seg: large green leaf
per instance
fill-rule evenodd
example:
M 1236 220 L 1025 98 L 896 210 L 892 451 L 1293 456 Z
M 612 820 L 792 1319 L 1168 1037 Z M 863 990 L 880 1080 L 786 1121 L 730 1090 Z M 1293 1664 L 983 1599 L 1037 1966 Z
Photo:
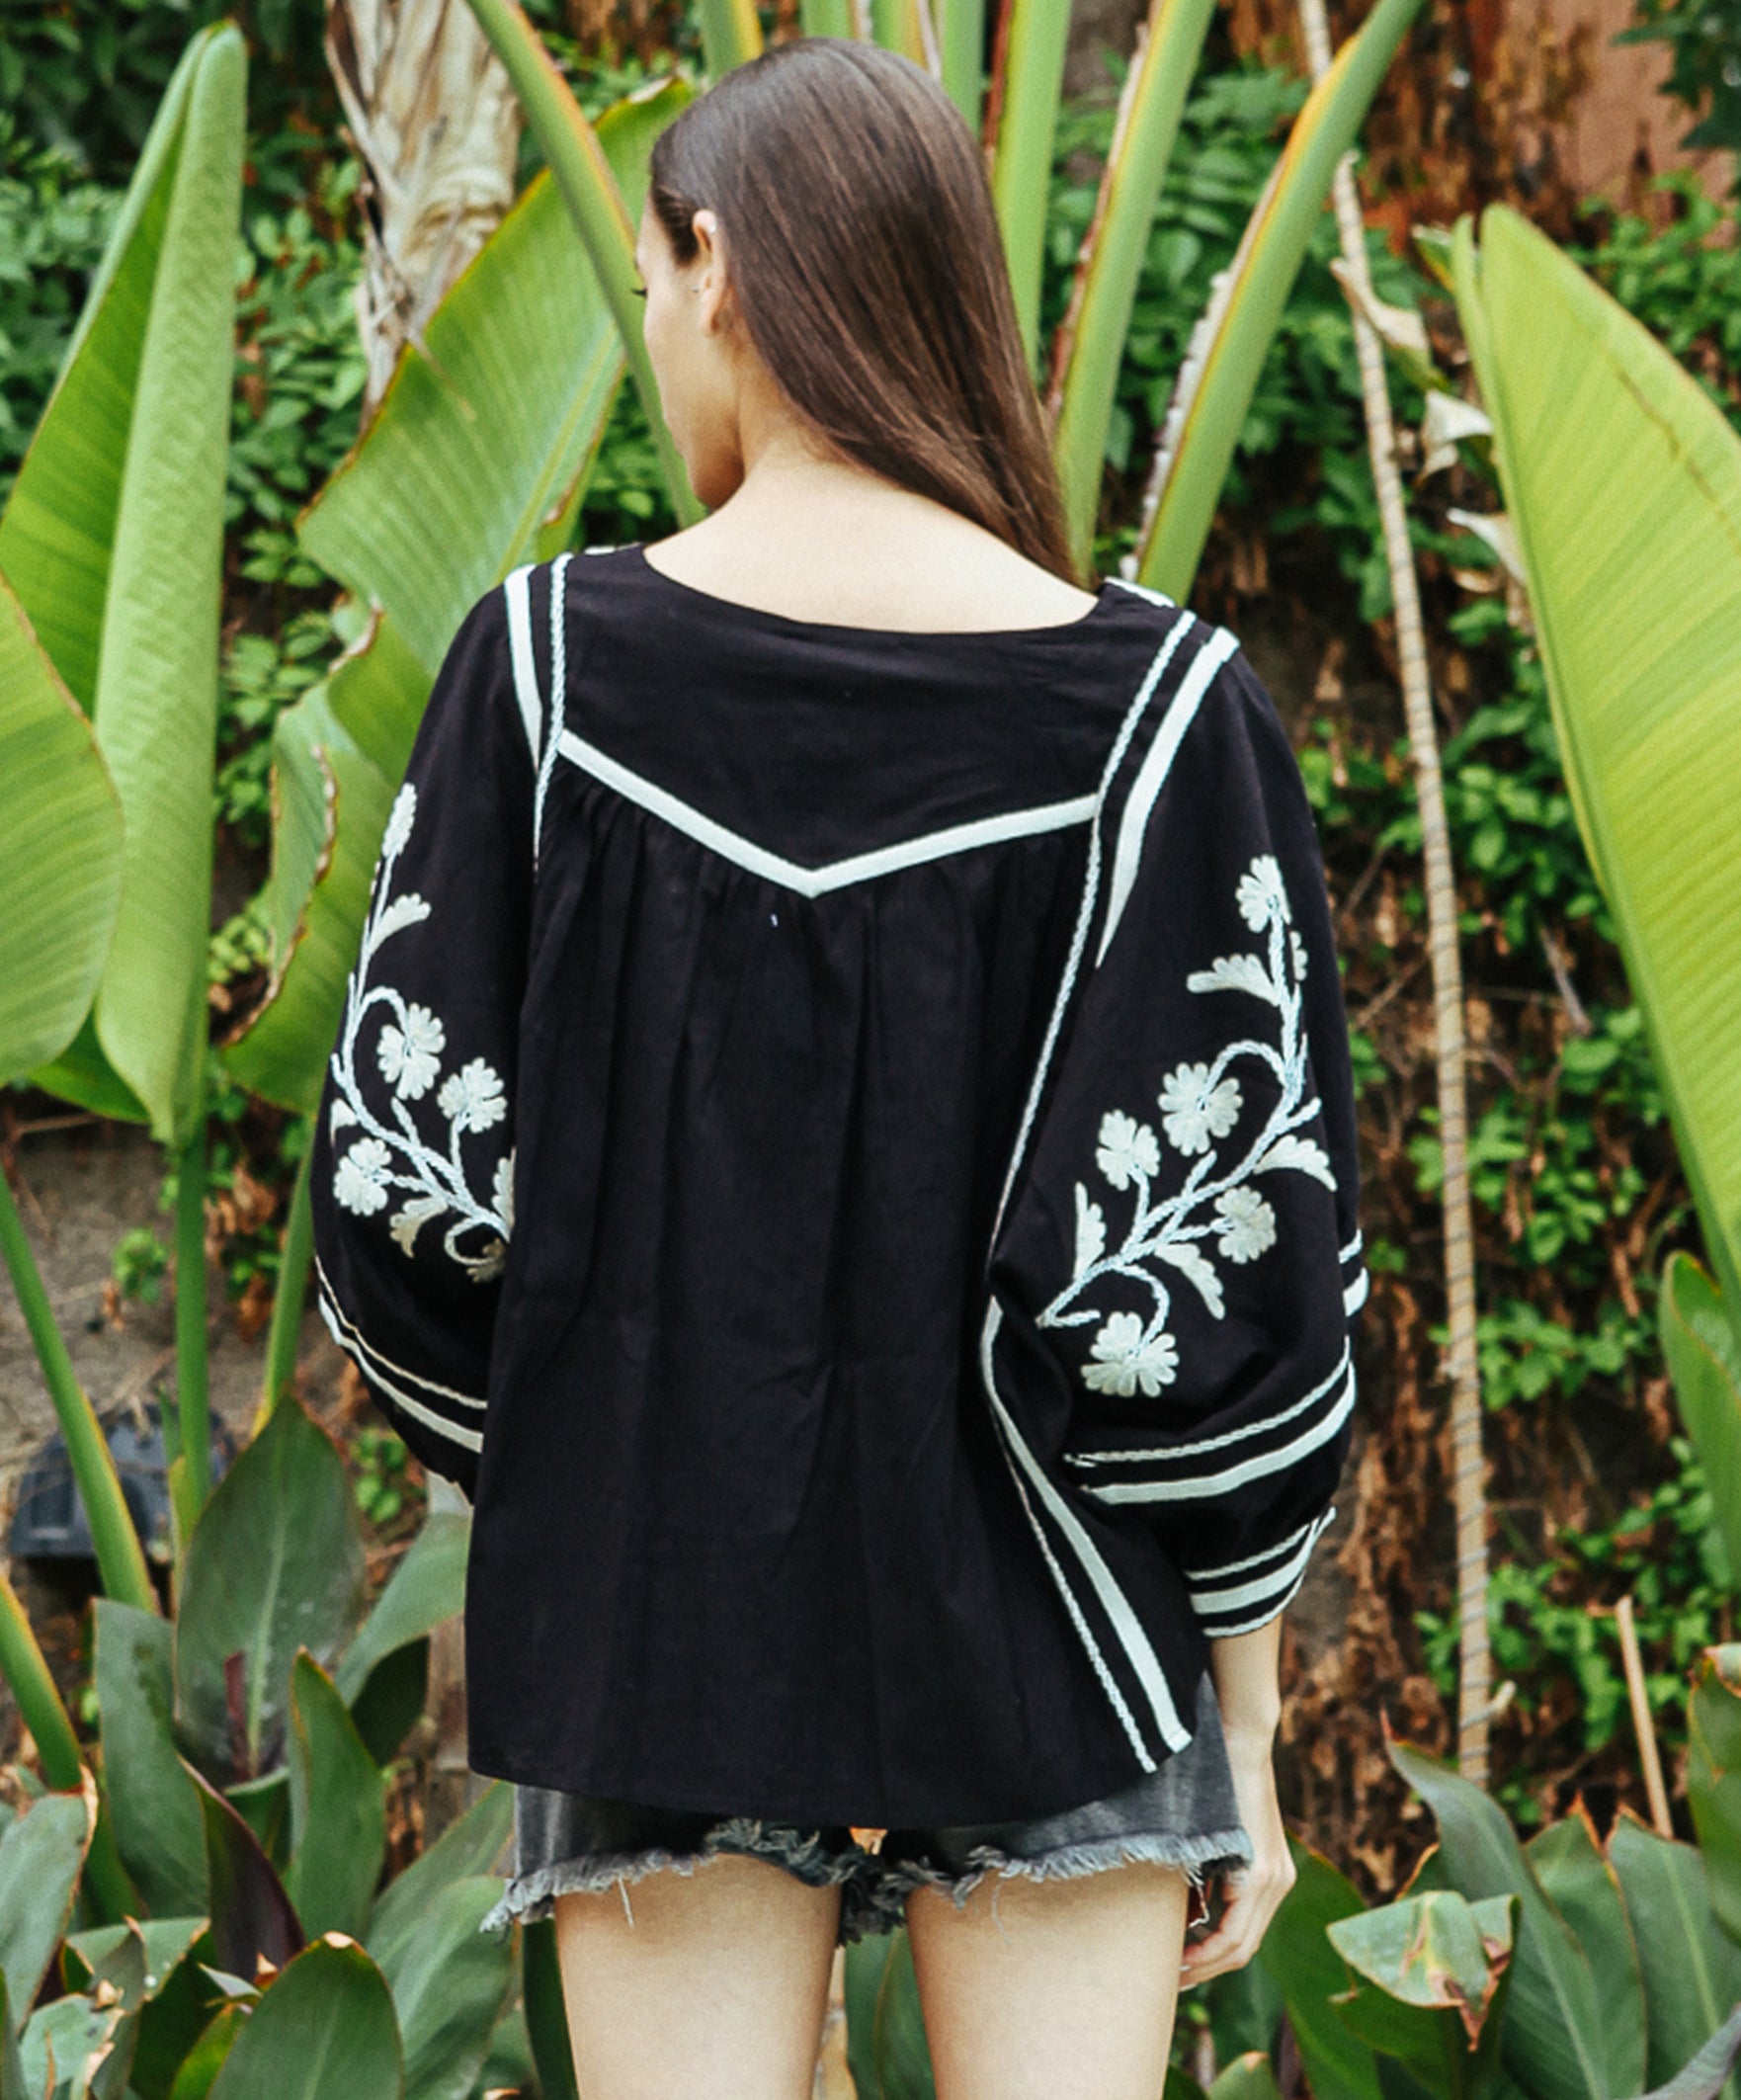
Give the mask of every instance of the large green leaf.
M 1328 1937 L 1359 1979 L 1355 1989 L 1337 2002 L 1337 2011 L 1367 2044 L 1405 2066 L 1424 2090 L 1453 2100 L 1494 2093 L 1499 2081 L 1501 2008 L 1513 1945 L 1517 1896 L 1505 1894 L 1472 1904 L 1453 1891 L 1430 1891 L 1337 1920 L 1328 1927 Z
M 15 593 L 0 575 L 0 1075 L 11 1079 L 57 1056 L 70 1045 L 91 1005 L 109 947 L 119 906 L 124 832 L 121 805 L 91 727 L 36 636 Z
M 849 2065 L 862 2100 L 933 2100 L 935 2086 L 909 1939 L 903 1928 L 890 1934 L 859 1941 L 847 1949 L 846 1985 Z
M 1271 344 L 1343 155 L 1349 149 L 1421 0 L 1377 0 L 1359 33 L 1348 41 L 1304 104 L 1230 269 L 1227 282 L 1194 336 L 1163 440 L 1170 462 L 1156 509 L 1144 533 L 1138 555 L 1138 580 L 1183 602 L 1189 591 Z
M 178 2073 L 206 2024 L 210 1983 L 201 1965 L 212 1962 L 214 1952 L 203 1918 L 129 1921 L 73 1936 L 62 1951 L 62 1970 L 70 1988 L 88 1991 L 99 1978 L 125 1992 L 138 1974 L 138 2018 L 127 2080 L 138 2100 L 168 2100 Z M 128 1943 L 138 1941 L 143 1973 L 139 1976 Z
M 1056 0 L 1010 0 L 1004 33 L 1002 96 L 992 156 L 991 185 L 1022 339 L 1031 369 L 1036 362 L 1043 249 L 1050 193 L 1050 177 L 1072 10 Z
M 491 1878 L 477 1877 L 451 1882 L 428 1900 L 417 1933 L 397 1943 L 392 1960 L 380 1959 L 392 1992 L 404 2045 L 406 2100 L 466 2100 L 488 2054 L 492 2032 L 505 2007 L 515 1978 L 513 1936 L 481 1933 L 479 1924 L 500 1896 L 500 1884 Z
M 218 631 L 244 114 L 245 43 L 233 23 L 197 35 L 170 86 L 61 377 L 25 460 L 0 528 L 0 563 L 71 693 L 89 710 L 124 817 L 123 877 L 115 934 L 94 998 L 95 1035 L 105 1060 L 146 1108 L 156 1136 L 180 1144 L 197 1114 L 203 1066 L 210 889 Z
M 349 1702 L 357 1700 L 373 1671 L 392 1652 L 423 1638 L 463 1609 L 470 1526 L 468 1517 L 459 1512 L 440 1511 L 431 1514 L 394 1571 L 373 1610 L 345 1654 L 337 1672 L 337 1683 Z
M 1296 1879 L 1271 1921 L 1255 1966 L 1266 1970 L 1280 1985 L 1314 2100 L 1377 2100 L 1378 2076 L 1370 2048 L 1352 2033 L 1332 2008 L 1330 1998 L 1347 1988 L 1348 1974 L 1327 1934 L 1334 1920 L 1358 1914 L 1365 1908 L 1358 1890 L 1326 1858 L 1290 1837 Z
M 425 1913 L 455 1882 L 491 1873 L 513 1829 L 513 1790 L 506 1782 L 493 1782 L 433 1846 L 421 1853 L 404 1872 L 394 1877 L 376 1902 L 366 1939 L 371 1951 L 390 1976 L 407 1959 Z
M 0 1971 L 0 2100 L 36 2100 L 26 2085 L 14 2022 L 12 2018 L 4 1974 Z
M 102 1724 L 105 1787 L 120 1854 L 150 1909 L 163 1915 L 205 1913 L 207 1901 L 204 1830 L 198 1795 L 177 1752 L 173 1731 L 173 1633 L 162 1618 L 101 1598 L 95 1605 L 95 1684 Z
M 248 2007 L 231 2002 L 222 2007 L 202 2031 L 179 2068 L 170 2091 L 169 2100 L 206 2100 L 247 2019 Z
M 1592 1965 L 1540 1885 L 1502 1809 L 1480 1789 L 1413 1746 L 1392 1740 L 1388 1752 L 1401 1775 L 1425 1799 L 1439 1822 L 1441 1859 L 1454 1889 L 1472 1903 L 1515 1892 L 1521 1902 L 1503 2045 L 1506 2066 L 1535 2100 L 1610 2100 L 1632 2089 L 1622 2079 L 1611 2076 L 1605 2048 L 1602 2013 Z
M 323 1665 L 330 1662 L 354 1631 L 363 1606 L 364 1553 L 351 1489 L 337 1449 L 292 1395 L 285 1397 L 218 1483 L 189 1545 L 175 1643 L 176 1714 L 183 1735 L 207 1769 L 227 1779 L 251 1777 L 276 1762 L 282 1745 L 291 1660 L 302 1645 Z M 233 1730 L 225 1668 L 236 1654 L 241 1657 L 240 1724 Z
M 408 343 L 375 419 L 300 520 L 300 541 L 313 559 L 384 612 L 432 678 L 465 611 L 515 565 L 534 556 L 540 522 L 560 508 L 594 453 L 625 366 L 622 337 L 549 172 L 535 180 L 443 301 L 423 332 L 428 354 Z M 643 99 L 620 104 L 600 121 L 597 136 L 615 178 L 642 177 L 649 141 L 685 106 L 690 90 L 674 79 Z
M 209 2092 L 212 2100 L 403 2100 L 404 2082 L 401 2048 L 388 1987 L 378 1969 L 360 1946 L 321 1940 L 297 1956 L 268 1989 L 233 2044 Z
M 106 1996 L 102 2003 L 81 1994 L 63 1996 L 37 2010 L 25 2028 L 19 2048 L 25 2090 L 49 2100 L 124 2100 L 137 2033 L 137 2018 L 119 1997 Z
M 358 1733 L 339 1690 L 305 1651 L 296 1657 L 290 1672 L 290 1727 L 289 1747 L 292 1853 L 287 1889 L 310 1937 L 333 1929 L 359 1939 L 366 1930 L 384 1856 L 386 1832 L 383 1776 Z
M 635 126 L 632 156 L 614 166 L 603 129 L 593 127 L 523 9 L 510 0 L 468 0 L 468 5 L 519 95 L 529 125 L 554 176 L 615 323 L 680 524 L 696 523 L 704 514 L 665 420 L 642 331 L 642 309 L 634 294 L 632 203 L 637 209 L 643 192 L 650 139 Z M 677 114 L 677 105 L 669 103 L 658 127 Z
M 1741 1997 L 1741 1951 L 1718 1928 L 1702 1858 L 1695 1847 L 1662 1837 L 1622 1808 L 1609 1839 L 1608 1854 L 1617 1876 L 1636 1938 L 1645 1990 L 1649 2080 L 1665 2082 L 1714 2034 Z M 1732 2087 L 1729 2100 L 1741 2100 Z
M 543 1919 L 522 1926 L 523 1990 L 526 2022 L 541 2100 L 579 2100 L 552 1919 Z M 868 2100 L 867 2088 L 860 2086 L 860 2100 Z
M 1515 213 L 1496 208 L 1483 214 L 1478 255 L 1466 220 L 1452 249 L 1456 295 L 1488 413 L 1579 826 L 1612 908 L 1725 1303 L 1741 1308 L 1741 893 L 1734 877 L 1736 782 L 1741 782 L 1741 439 L 1678 361 L 1557 248 Z
M 1710 1277 L 1692 1256 L 1679 1251 L 1668 1258 L 1659 1299 L 1660 1337 L 1682 1418 L 1697 1449 L 1711 1495 L 1714 1524 L 1722 1540 L 1732 1580 L 1741 1583 L 1741 1349 L 1736 1320 L 1723 1303 Z
M 244 1031 L 221 1047 L 224 1066 L 242 1086 L 282 1106 L 311 1113 L 316 1105 L 335 1037 L 392 794 L 432 681 L 380 620 L 365 652 L 344 659 L 332 675 L 281 714 L 274 728 L 272 864 L 264 895 L 272 934 L 271 974 L 266 995 Z M 396 769 L 390 776 L 361 749 L 342 719 L 339 697 L 348 689 L 366 689 L 356 709 L 393 754 Z
M 95 1825 L 96 1792 L 88 1786 L 79 1794 L 49 1793 L 41 1798 L 0 1836 L 0 1976 L 4 1977 L 9 2002 L 22 2015 L 31 2005 L 70 1922 L 79 1877 Z
M 1741 1643 L 1706 1650 L 1697 1669 L 1689 1711 L 1688 1794 L 1717 1918 L 1731 1939 L 1741 1943 Z
M 1675 2076 L 1641 2100 L 1715 2100 L 1729 2078 L 1732 2067 L 1741 2052 L 1741 2005 L 1737 2005 L 1730 2019 Z
M 1590 1963 L 1601 2010 L 1603 2051 L 1615 2092 L 1640 2092 L 1647 2081 L 1645 1994 L 1637 1945 L 1616 1871 L 1601 1849 L 1586 1813 L 1581 1809 L 1541 1830 L 1526 1847 L 1526 1855 L 1543 1889 Z
M 301 1949 L 306 1937 L 280 1879 L 253 1832 L 234 1807 L 190 1766 L 199 1796 L 205 1826 L 210 1898 L 210 1928 L 215 1968 L 251 1983 L 261 1958 L 280 1968 Z
M 1176 145 L 1180 120 L 1213 8 L 1211 0 L 1161 0 L 1126 91 L 1127 103 L 1090 233 L 1073 310 L 1065 322 L 1066 360 L 1053 446 L 1073 552 L 1086 565 L 1092 554 L 1109 429 L 1140 275 L 1147 255 L 1162 185 Z

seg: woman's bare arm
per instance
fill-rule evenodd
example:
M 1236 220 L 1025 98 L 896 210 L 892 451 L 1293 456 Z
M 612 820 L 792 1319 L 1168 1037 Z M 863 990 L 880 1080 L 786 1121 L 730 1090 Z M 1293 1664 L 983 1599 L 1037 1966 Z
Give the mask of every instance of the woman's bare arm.
M 1241 1818 L 1253 1841 L 1255 1859 L 1249 1871 L 1228 1878 L 1228 1902 L 1216 1931 L 1186 1948 L 1181 1982 L 1192 1985 L 1244 1966 L 1256 1952 L 1274 1914 L 1295 1878 L 1276 1790 L 1274 1746 L 1281 1706 L 1279 1659 L 1283 1614 L 1279 1614 L 1248 1633 L 1211 1639 L 1211 1670 L 1221 1715 Z

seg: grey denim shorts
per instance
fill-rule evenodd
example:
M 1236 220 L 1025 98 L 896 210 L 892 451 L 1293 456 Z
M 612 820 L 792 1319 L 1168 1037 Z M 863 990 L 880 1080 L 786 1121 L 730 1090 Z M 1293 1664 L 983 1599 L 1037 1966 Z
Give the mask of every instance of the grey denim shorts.
M 1128 1790 L 1064 1811 L 1020 1821 L 887 1832 L 873 1852 L 843 1826 L 805 1826 L 737 1815 L 668 1810 L 524 1786 L 516 1788 L 514 1863 L 502 1899 L 482 1922 L 486 1932 L 550 1915 L 559 1894 L 620 1889 L 631 1916 L 627 1886 L 663 1869 L 687 1874 L 722 1855 L 764 1857 L 812 1887 L 839 1886 L 843 1893 L 839 1937 L 843 1944 L 899 1926 L 910 1891 L 925 1885 L 948 1891 L 959 1907 L 985 1877 L 1072 1878 L 1133 1862 L 1156 1862 L 1183 1871 L 1200 1896 L 1214 1879 L 1238 1874 L 1253 1861 L 1252 1839 L 1240 1820 L 1217 1701 L 1207 1672 L 1200 1681 L 1194 1739 Z

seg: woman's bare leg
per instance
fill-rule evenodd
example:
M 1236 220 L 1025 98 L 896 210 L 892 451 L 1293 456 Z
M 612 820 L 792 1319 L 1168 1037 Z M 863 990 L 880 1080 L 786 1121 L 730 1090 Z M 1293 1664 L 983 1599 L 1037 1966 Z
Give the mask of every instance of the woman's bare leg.
M 986 1877 L 958 1910 L 950 1894 L 921 1887 L 908 1899 L 906 1915 L 940 2100 L 1157 2100 L 1164 2085 L 1177 2000 L 1190 1885 L 1182 1873 L 1156 1864 L 1136 1863 L 1073 1879 L 1036 1882 L 1016 1877 Z
M 626 1889 L 562 1896 L 555 1906 L 556 1935 L 577 2079 L 584 2100 L 670 2100 L 704 2093 L 710 2100 L 809 2100 L 838 1929 L 840 1890 L 811 1888 L 768 1861 L 726 1855 L 703 1865 L 692 1876 L 660 1871 Z

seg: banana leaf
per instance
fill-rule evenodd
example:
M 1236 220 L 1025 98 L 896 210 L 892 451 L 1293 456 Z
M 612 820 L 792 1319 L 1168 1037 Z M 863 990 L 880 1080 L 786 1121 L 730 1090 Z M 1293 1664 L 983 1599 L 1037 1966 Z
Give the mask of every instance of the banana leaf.
M 87 719 L 35 634 L 15 593 L 0 575 L 0 1074 L 13 1078 L 53 1058 L 69 1046 L 90 1008 L 110 946 L 119 906 L 124 834 L 121 804 Z
M 200 1114 L 209 923 L 218 630 L 244 113 L 245 48 L 240 31 L 226 22 L 196 35 L 172 77 L 59 376 L 0 523 L 0 565 L 67 689 L 90 715 L 124 817 L 120 910 L 94 998 L 94 1039 L 32 1077 L 106 1113 L 125 1112 L 129 1089 L 160 1140 L 180 1147 Z
M 1741 886 L 1735 880 L 1736 798 L 1741 783 L 1741 442 L 1696 381 L 1656 340 L 1560 251 L 1515 213 L 1495 207 L 1482 216 L 1479 248 L 1465 220 L 1452 249 L 1456 299 L 1494 434 L 1500 476 L 1526 572 L 1531 607 L 1578 824 L 1611 907 L 1724 1302 L 1732 1320 L 1741 1302 Z
M 1180 120 L 1212 11 L 1212 0 L 1158 0 L 1127 86 L 1076 295 L 1064 325 L 1066 355 L 1053 450 L 1060 476 L 1072 548 L 1085 565 L 1090 557 L 1116 386 L 1162 185 L 1176 145 Z
M 1180 601 L 1188 595 L 1269 349 L 1343 155 L 1352 144 L 1388 67 L 1420 5 L 1420 0 L 1378 0 L 1359 33 L 1348 41 L 1303 106 L 1219 294 L 1193 339 L 1163 435 L 1159 494 L 1137 549 L 1137 580 Z

